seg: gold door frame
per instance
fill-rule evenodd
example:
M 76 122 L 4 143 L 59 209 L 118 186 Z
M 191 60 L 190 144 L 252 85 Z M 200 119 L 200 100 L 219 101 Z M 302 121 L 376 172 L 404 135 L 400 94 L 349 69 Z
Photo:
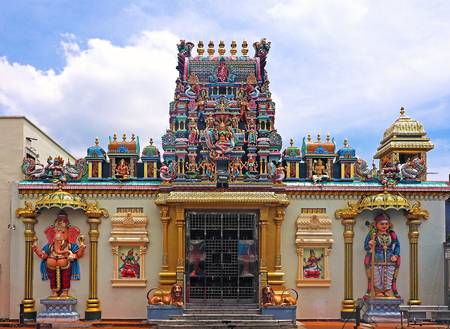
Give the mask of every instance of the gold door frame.
M 277 194 L 273 192 L 172 192 L 168 193 L 160 193 L 154 202 L 160 207 L 161 221 L 163 225 L 163 256 L 160 277 L 160 287 L 165 293 L 169 292 L 172 285 L 176 283 L 183 284 L 185 267 L 185 211 L 192 209 L 211 210 L 215 209 L 252 210 L 259 210 L 260 217 L 259 224 L 259 259 L 261 279 L 261 286 L 269 284 L 277 291 L 282 291 L 284 287 L 284 275 L 281 260 L 281 225 L 284 220 L 285 208 L 290 203 L 286 194 Z

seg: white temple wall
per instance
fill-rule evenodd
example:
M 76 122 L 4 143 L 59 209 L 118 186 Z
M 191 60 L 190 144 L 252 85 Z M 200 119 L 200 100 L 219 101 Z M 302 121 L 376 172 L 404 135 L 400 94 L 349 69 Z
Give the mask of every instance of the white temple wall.
M 341 221 L 335 218 L 334 214 L 337 209 L 345 208 L 348 200 L 340 200 L 334 199 L 322 200 L 298 198 L 290 200 L 282 230 L 282 262 L 285 275 L 286 287 L 297 289 L 300 297 L 296 316 L 301 319 L 311 319 L 324 318 L 335 319 L 340 318 L 341 304 L 344 294 L 344 251 L 343 228 Z M 329 260 L 332 284 L 328 287 L 296 287 L 297 265 L 298 261 L 295 242 L 296 220 L 302 208 L 326 208 L 326 213 L 332 220 L 332 228 L 334 241 Z M 419 251 L 419 296 L 423 304 L 443 305 L 444 301 L 444 260 L 442 244 L 445 240 L 445 203 L 441 200 L 434 201 L 422 201 L 422 207 L 430 211 L 430 218 L 420 226 Z M 353 298 L 360 298 L 365 294 L 367 286 L 367 278 L 363 262 L 365 254 L 363 244 L 369 228 L 364 224 L 367 220 L 371 221 L 374 216 L 373 212 L 365 211 L 356 218 L 354 229 L 355 234 L 353 246 Z M 388 211 L 401 245 L 401 264 L 398 279 L 398 291 L 406 303 L 409 298 L 409 253 L 408 226 L 403 212 L 397 211 Z
M 162 227 L 159 216 L 159 210 L 152 197 L 134 198 L 117 198 L 109 197 L 98 199 L 100 206 L 108 210 L 110 216 L 101 220 L 98 248 L 98 296 L 101 302 L 102 317 L 106 319 L 133 318 L 146 318 L 146 293 L 149 289 L 158 285 L 162 254 Z M 348 200 L 336 199 L 300 199 L 291 199 L 282 228 L 282 262 L 286 287 L 298 289 L 300 296 L 297 317 L 302 319 L 313 318 L 324 318 L 336 319 L 340 317 L 341 303 L 344 293 L 344 256 L 343 227 L 340 220 L 335 219 L 334 212 L 346 206 Z M 109 240 L 111 230 L 110 217 L 116 213 L 117 207 L 142 207 L 149 220 L 148 229 L 150 241 L 145 260 L 147 287 L 112 287 L 113 257 Z M 297 259 L 295 239 L 296 227 L 296 220 L 302 208 L 326 208 L 327 215 L 332 219 L 333 243 L 330 259 L 331 285 L 327 287 L 296 287 Z M 422 207 L 430 211 L 430 218 L 420 226 L 419 252 L 419 296 L 424 304 L 444 304 L 444 261 L 442 245 L 445 239 L 445 203 L 439 199 L 435 201 L 422 201 Z M 10 318 L 18 318 L 19 305 L 23 297 L 24 285 L 24 247 L 23 224 L 16 220 L 17 230 L 11 232 L 10 274 L 12 279 L 10 286 Z M 363 263 L 364 254 L 363 242 L 368 231 L 364 221 L 373 219 L 373 213 L 366 211 L 356 218 L 354 243 L 353 276 L 354 299 L 362 297 L 366 291 L 367 281 Z M 78 226 L 86 238 L 87 249 L 85 255 L 80 261 L 81 281 L 72 281 L 71 295 L 78 297 L 77 310 L 83 318 L 89 289 L 89 252 L 88 226 L 85 215 L 80 211 L 68 211 L 71 224 Z M 401 212 L 388 211 L 400 240 L 402 262 L 398 279 L 398 291 L 407 303 L 409 296 L 409 252 L 408 229 L 405 218 Z M 39 300 L 48 296 L 50 292 L 48 281 L 42 281 L 40 275 L 40 260 L 34 255 L 34 297 L 39 311 Z M 53 223 L 58 210 L 45 211 L 39 216 L 36 228 L 40 247 L 45 243 L 44 229 Z M 19 200 L 16 206 L 23 206 L 23 200 Z

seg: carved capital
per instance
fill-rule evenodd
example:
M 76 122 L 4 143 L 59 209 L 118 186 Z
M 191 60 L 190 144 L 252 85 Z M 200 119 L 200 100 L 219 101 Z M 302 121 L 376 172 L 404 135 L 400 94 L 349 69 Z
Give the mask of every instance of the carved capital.
M 103 208 L 99 208 L 98 203 L 97 201 L 93 202 L 89 202 L 87 203 L 87 207 L 85 213 L 88 218 L 95 218 L 99 219 L 102 217 L 107 218 L 109 215 L 107 210 Z
M 19 218 L 35 218 L 37 214 L 37 213 L 31 202 L 27 201 L 26 200 L 23 208 L 17 208 L 16 211 L 16 217 Z

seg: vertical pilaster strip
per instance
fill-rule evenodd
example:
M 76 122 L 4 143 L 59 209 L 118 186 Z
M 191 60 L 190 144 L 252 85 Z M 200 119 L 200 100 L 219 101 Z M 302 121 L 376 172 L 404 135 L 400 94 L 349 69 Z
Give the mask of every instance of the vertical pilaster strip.
M 101 319 L 100 299 L 98 297 L 98 288 L 97 290 L 98 277 L 97 273 L 98 267 L 98 247 L 99 229 L 99 225 L 101 222 L 101 217 L 108 217 L 108 214 L 106 210 L 98 207 L 97 203 L 89 204 L 85 213 L 88 218 L 87 221 L 89 225 L 89 257 L 90 255 L 89 264 L 89 294 L 85 314 L 85 320 L 96 320 Z
M 342 303 L 342 313 L 353 313 L 355 306 L 355 302 L 353 298 L 353 250 L 354 228 L 355 220 L 352 218 L 342 218 L 342 225 L 344 225 L 344 233 L 343 231 L 344 242 L 344 299 Z M 344 314 L 343 318 L 347 317 Z
M 261 209 L 260 228 L 260 272 L 267 272 L 267 227 L 269 215 L 269 209 L 266 207 Z
M 276 232 L 275 233 L 275 271 L 278 272 L 282 272 L 281 251 L 281 226 L 284 219 L 285 213 L 285 209 L 282 207 L 277 207 L 276 210 L 276 214 L 274 218 Z
M 177 236 L 178 243 L 177 244 L 178 248 L 177 259 L 177 265 L 176 269 L 177 275 L 177 284 L 183 285 L 182 279 L 184 272 L 184 228 L 185 224 L 184 213 L 184 208 L 180 207 L 176 207 L 176 216 Z
M 33 297 L 33 249 L 32 251 L 35 233 L 34 227 L 36 223 L 36 213 L 31 202 L 25 202 L 25 207 L 16 209 L 16 217 L 21 218 L 24 224 L 25 252 L 25 267 L 24 290 L 24 297 L 22 301 L 23 309 L 23 317 L 27 320 L 35 320 L 36 316 L 35 301 Z
M 417 215 L 408 214 L 407 217 L 409 228 L 408 239 L 409 237 L 410 251 L 410 297 L 408 303 L 410 305 L 420 305 L 421 303 L 418 293 L 418 286 L 419 282 L 418 277 L 419 276 L 418 269 L 418 251 L 419 231 L 419 227 L 421 223 L 420 219 Z
M 169 211 L 169 207 L 167 206 L 161 206 L 160 211 L 160 218 L 163 225 L 163 249 L 162 268 L 162 272 L 167 272 L 168 270 L 168 239 L 169 241 L 168 234 L 168 227 L 170 220 Z

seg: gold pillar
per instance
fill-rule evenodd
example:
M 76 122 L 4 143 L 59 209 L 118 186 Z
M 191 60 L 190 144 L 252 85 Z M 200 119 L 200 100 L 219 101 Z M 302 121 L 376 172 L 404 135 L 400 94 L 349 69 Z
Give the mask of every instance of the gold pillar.
M 101 318 L 101 314 L 100 301 L 97 295 L 97 286 L 98 278 L 97 274 L 98 264 L 98 247 L 99 229 L 98 227 L 101 222 L 101 217 L 108 217 L 108 214 L 106 210 L 98 207 L 96 203 L 89 204 L 85 213 L 88 218 L 89 230 L 88 234 L 90 239 L 89 252 L 90 259 L 89 260 L 89 295 L 85 312 L 85 320 L 97 320 Z
M 176 216 L 177 238 L 177 264 L 176 271 L 177 275 L 176 279 L 178 284 L 183 285 L 184 276 L 184 227 L 185 223 L 184 214 L 184 207 L 176 207 Z
M 169 241 L 168 234 L 168 227 L 170 220 L 169 211 L 169 207 L 167 206 L 161 206 L 160 211 L 160 218 L 163 225 L 163 250 L 162 267 L 162 271 L 167 273 L 168 269 L 168 239 Z
M 354 218 L 350 217 L 342 217 L 342 225 L 344 225 L 344 233 L 343 231 L 344 242 L 344 299 L 342 302 L 342 313 L 353 313 L 355 309 L 355 301 L 353 298 L 353 248 L 354 230 L 353 230 L 355 222 Z
M 261 210 L 260 227 L 260 272 L 267 272 L 267 227 L 269 214 L 268 213 L 269 208 L 262 208 Z
M 269 285 L 273 286 L 275 291 L 279 291 L 284 289 L 284 273 L 282 269 L 281 254 L 281 226 L 285 215 L 285 211 L 284 207 L 277 207 L 275 210 L 276 213 L 274 217 L 275 231 L 275 262 L 274 266 L 275 272 L 269 272 L 268 275 Z
M 24 231 L 25 243 L 25 276 L 24 297 L 22 301 L 23 307 L 23 315 L 25 320 L 32 320 L 36 319 L 35 301 L 33 298 L 33 252 L 32 248 L 35 234 L 34 227 L 36 223 L 36 213 L 31 202 L 25 201 L 25 208 L 18 208 L 16 211 L 16 216 L 22 219 L 25 227 Z
M 419 227 L 421 223 L 420 218 L 417 216 L 412 214 L 408 214 L 407 217 L 409 227 L 409 231 L 408 235 L 410 246 L 410 297 L 408 303 L 410 305 L 420 305 L 421 303 L 418 294 L 418 287 L 419 283 L 418 276 L 418 249 L 419 231 Z

